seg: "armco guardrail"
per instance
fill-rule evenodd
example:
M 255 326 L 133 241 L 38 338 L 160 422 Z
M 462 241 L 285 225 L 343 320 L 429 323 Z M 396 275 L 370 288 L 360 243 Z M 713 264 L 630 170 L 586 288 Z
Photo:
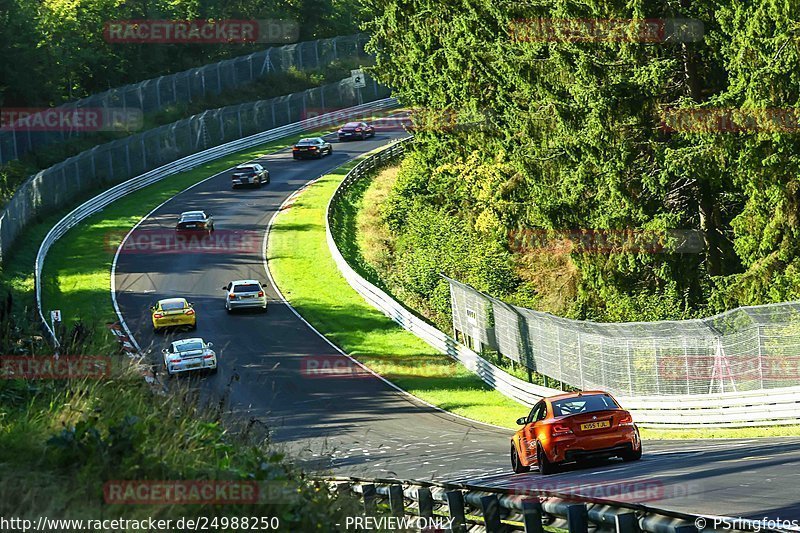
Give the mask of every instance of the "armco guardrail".
M 347 263 L 338 248 L 331 230 L 332 206 L 348 187 L 383 163 L 402 154 L 411 138 L 407 138 L 364 160 L 350 171 L 332 196 L 327 209 L 327 241 L 330 252 L 339 270 L 351 286 L 368 302 L 400 325 L 439 351 L 458 361 L 489 385 L 508 397 L 526 406 L 533 406 L 541 397 L 557 394 L 561 391 L 532 384 L 508 374 L 450 336 L 424 321 L 360 275 Z M 800 386 L 762 391 L 730 392 L 708 395 L 704 394 L 630 397 L 622 396 L 618 398 L 624 406 L 634 412 L 637 422 L 642 426 L 687 428 L 696 427 L 741 427 L 798 424 L 800 420 Z
M 335 477 L 322 479 L 339 493 L 355 495 L 364 503 L 364 515 L 384 519 L 384 523 L 405 524 L 397 529 L 447 530 L 457 533 L 484 531 L 488 533 L 504 533 L 512 531 L 524 531 L 528 533 L 543 533 L 543 526 L 557 527 L 573 533 L 587 533 L 591 531 L 615 531 L 619 533 L 697 533 L 701 531 L 713 531 L 716 518 L 719 531 L 776 531 L 760 522 L 729 518 L 727 528 L 721 521 L 722 517 L 708 517 L 667 511 L 639 504 L 577 497 L 573 494 L 560 494 L 556 491 L 500 489 L 463 484 Z
M 397 99 L 389 98 L 345 109 L 287 125 L 240 139 L 188 156 L 145 173 L 124 182 L 98 195 L 76 208 L 55 224 L 42 241 L 35 260 L 35 286 L 37 310 L 41 321 L 51 340 L 58 346 L 58 339 L 45 318 L 41 295 L 42 277 L 42 270 L 46 255 L 53 243 L 63 236 L 72 227 L 117 200 L 130 193 L 145 187 L 177 173 L 185 171 L 212 160 L 280 138 L 317 128 L 327 120 L 331 122 L 349 116 L 389 109 L 398 105 Z
M 369 38 L 365 33 L 272 47 L 249 54 L 116 88 L 60 105 L 57 109 L 72 111 L 77 109 L 96 108 L 105 109 L 114 108 L 123 110 L 134 109 L 146 114 L 162 110 L 168 106 L 191 101 L 248 84 L 271 73 L 288 71 L 292 67 L 300 70 L 317 69 L 336 61 L 362 58 L 366 55 L 363 49 Z M 18 158 L 28 151 L 84 135 L 79 130 L 42 131 L 18 130 L 0 132 L 0 164 Z

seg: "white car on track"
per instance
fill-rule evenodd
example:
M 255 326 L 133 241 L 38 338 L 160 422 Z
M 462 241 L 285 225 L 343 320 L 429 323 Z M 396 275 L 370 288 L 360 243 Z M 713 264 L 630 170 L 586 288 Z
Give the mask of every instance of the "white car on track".
M 266 293 L 260 282 L 256 280 L 237 280 L 229 283 L 221 289 L 226 291 L 225 304 L 225 308 L 229 313 L 237 309 L 250 308 L 256 308 L 267 311 L 267 298 Z
M 207 370 L 215 373 L 217 369 L 217 359 L 216 354 L 212 349 L 213 343 L 207 343 L 201 338 L 191 338 L 189 339 L 177 340 L 173 342 L 166 348 L 162 350 L 164 361 L 164 366 L 169 376 L 179 373 L 197 370 Z

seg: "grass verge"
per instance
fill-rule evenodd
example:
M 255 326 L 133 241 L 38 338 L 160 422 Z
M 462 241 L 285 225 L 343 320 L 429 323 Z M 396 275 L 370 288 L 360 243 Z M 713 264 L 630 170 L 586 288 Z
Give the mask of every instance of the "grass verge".
M 527 409 L 485 385 L 480 379 L 461 365 L 438 353 L 414 335 L 405 331 L 364 301 L 340 275 L 328 251 L 325 233 L 325 211 L 328 200 L 336 187 L 356 162 L 352 162 L 323 177 L 299 196 L 291 207 L 278 215 L 269 241 L 268 258 L 272 275 L 287 299 L 304 317 L 340 348 L 405 390 L 425 401 L 461 416 L 510 428 L 516 418 L 526 413 Z
M 288 300 L 307 320 L 340 348 L 405 390 L 434 405 L 459 415 L 509 428 L 516 428 L 513 421 L 527 412 L 525 408 L 488 387 L 476 376 L 401 328 L 363 300 L 340 275 L 328 251 L 325 235 L 325 210 L 330 196 L 354 163 L 325 176 L 304 192 L 291 207 L 275 219 L 275 232 L 270 235 L 268 255 L 272 275 Z M 377 217 L 374 202 L 385 196 L 385 179 L 355 184 L 339 203 L 334 215 L 335 233 L 342 242 L 340 249 L 350 264 L 366 278 L 381 286 L 374 263 L 385 258 L 379 251 L 372 255 L 360 253 L 364 246 L 385 241 L 387 235 L 377 232 L 369 234 L 359 233 Z M 800 425 L 758 428 L 672 429 L 641 428 L 642 439 L 650 440 L 800 436 Z

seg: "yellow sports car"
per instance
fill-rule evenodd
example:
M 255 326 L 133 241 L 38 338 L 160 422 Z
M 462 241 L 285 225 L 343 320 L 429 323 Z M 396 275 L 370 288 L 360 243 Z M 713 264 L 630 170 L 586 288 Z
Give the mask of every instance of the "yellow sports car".
M 187 302 L 186 298 L 172 298 L 160 300 L 150 308 L 152 317 L 153 328 L 154 332 L 167 327 L 178 326 L 188 326 L 193 330 L 196 326 L 196 314 L 191 303 Z

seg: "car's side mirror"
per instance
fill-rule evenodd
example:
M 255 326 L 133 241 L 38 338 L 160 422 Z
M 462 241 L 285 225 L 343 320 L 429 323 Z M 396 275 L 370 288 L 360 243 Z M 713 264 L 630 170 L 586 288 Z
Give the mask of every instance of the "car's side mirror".
M 527 417 L 521 417 L 517 419 L 516 422 L 519 425 L 526 425 L 527 423 Z
M 224 286 L 220 288 L 222 289 L 220 290 L 228 290 L 228 287 Z
M 162 353 L 166 355 L 168 353 L 168 349 L 167 348 L 163 348 L 161 351 Z
M 193 303 L 188 303 L 188 306 L 191 308 L 193 308 Z
M 213 343 L 212 342 L 208 342 L 210 343 L 207 343 L 207 347 L 209 348 L 213 347 Z
M 155 311 L 156 309 L 156 307 L 155 306 L 151 306 L 148 308 L 152 311 Z

